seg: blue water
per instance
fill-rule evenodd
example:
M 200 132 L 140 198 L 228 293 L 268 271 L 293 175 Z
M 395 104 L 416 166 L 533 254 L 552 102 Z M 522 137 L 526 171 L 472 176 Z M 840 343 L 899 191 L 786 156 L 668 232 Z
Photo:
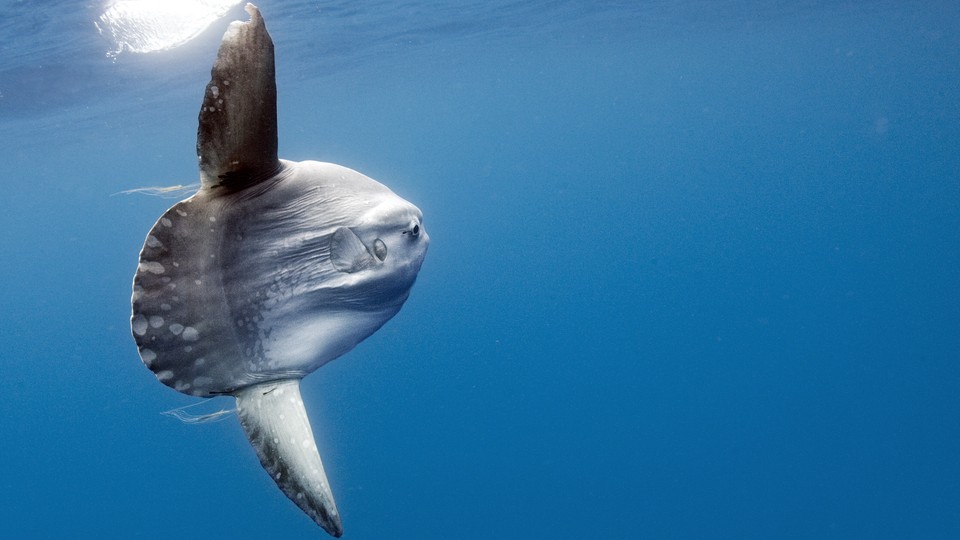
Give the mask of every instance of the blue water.
M 281 158 L 336 161 L 382 181 L 423 210 L 432 244 L 418 282 L 401 314 L 355 350 L 304 379 L 304 396 L 349 539 L 637 538 L 960 538 L 960 5 L 952 1 L 767 2 L 749 1 L 540 2 L 259 3 L 277 46 Z M 109 44 L 92 25 L 103 6 L 65 1 L 6 5 L 0 27 L 0 254 L 0 538 L 322 538 L 324 533 L 281 494 L 261 468 L 235 419 L 201 426 L 185 425 L 160 413 L 196 401 L 162 386 L 141 363 L 128 329 L 130 285 L 144 235 L 173 200 L 117 193 L 134 188 L 196 182 L 195 119 L 220 35 L 239 7 L 187 46 L 160 54 L 107 56 Z

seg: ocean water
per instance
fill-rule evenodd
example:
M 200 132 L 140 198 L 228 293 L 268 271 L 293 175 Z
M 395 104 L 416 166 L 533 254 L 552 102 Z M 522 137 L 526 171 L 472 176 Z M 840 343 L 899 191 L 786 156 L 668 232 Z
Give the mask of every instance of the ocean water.
M 349 539 L 959 538 L 960 522 L 960 4 L 953 1 L 539 1 L 531 2 L 259 2 L 277 50 L 280 157 L 332 161 L 373 176 L 421 208 L 433 243 L 404 310 L 373 337 L 305 379 L 302 390 Z M 166 388 L 140 362 L 128 327 L 131 281 L 145 234 L 173 199 L 121 193 L 134 188 L 196 183 L 195 120 L 220 36 L 230 20 L 247 17 L 236 7 L 183 47 L 152 53 L 121 52 L 93 25 L 105 8 L 100 2 L 5 2 L 0 27 L 0 300 L 0 538 L 322 538 L 325 534 L 282 495 L 262 469 L 235 419 L 195 427 L 160 413 L 199 401 Z M 233 405 L 223 397 L 201 405 L 206 412 Z

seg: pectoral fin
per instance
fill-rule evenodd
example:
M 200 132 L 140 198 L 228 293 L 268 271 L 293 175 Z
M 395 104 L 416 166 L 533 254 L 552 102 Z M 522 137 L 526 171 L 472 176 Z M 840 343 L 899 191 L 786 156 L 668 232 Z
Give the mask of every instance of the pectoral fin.
M 359 271 L 368 267 L 373 263 L 373 257 L 359 238 L 353 231 L 346 227 L 340 227 L 333 235 L 330 247 L 330 258 L 333 265 L 339 272 L 351 273 Z

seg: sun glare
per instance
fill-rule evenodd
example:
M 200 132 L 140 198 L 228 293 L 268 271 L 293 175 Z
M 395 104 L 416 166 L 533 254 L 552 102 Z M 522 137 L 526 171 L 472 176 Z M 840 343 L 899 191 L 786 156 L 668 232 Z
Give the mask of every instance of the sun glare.
M 107 4 L 105 11 L 95 23 L 100 33 L 112 39 L 115 48 L 107 54 L 113 57 L 125 51 L 135 53 L 144 53 L 167 50 L 183 45 L 200 34 L 213 22 L 224 15 L 242 0 L 113 0 Z

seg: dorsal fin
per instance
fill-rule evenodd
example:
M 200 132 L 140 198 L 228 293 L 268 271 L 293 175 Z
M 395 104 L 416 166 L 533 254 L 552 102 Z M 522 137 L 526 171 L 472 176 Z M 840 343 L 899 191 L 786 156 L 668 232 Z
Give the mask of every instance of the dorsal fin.
M 271 176 L 280 166 L 277 154 L 277 121 L 274 47 L 258 8 L 248 3 L 245 8 L 251 18 L 249 22 L 232 21 L 223 37 L 205 94 L 199 117 L 197 147 L 202 187 L 237 187 L 253 183 Z

